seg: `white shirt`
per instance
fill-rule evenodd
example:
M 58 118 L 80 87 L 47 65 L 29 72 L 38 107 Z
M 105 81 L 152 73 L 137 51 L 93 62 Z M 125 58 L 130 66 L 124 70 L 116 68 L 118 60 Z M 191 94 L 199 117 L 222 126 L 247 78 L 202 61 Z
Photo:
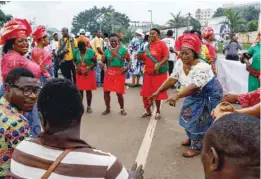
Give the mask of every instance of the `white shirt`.
M 52 40 L 50 45 L 51 45 L 52 50 L 57 50 L 58 49 L 58 45 L 59 41 Z
M 167 38 L 162 39 L 163 43 L 164 41 L 167 46 L 168 48 L 168 50 L 171 46 L 174 50 L 175 48 L 174 49 L 175 42 L 176 41 L 172 38 L 167 37 Z M 169 52 L 169 61 L 176 61 L 176 57 L 175 53 L 173 53 Z
M 214 74 L 212 70 L 210 65 L 204 62 L 200 62 L 194 66 L 193 65 L 191 69 L 188 74 L 187 76 L 185 73 L 183 67 L 183 62 L 180 60 L 178 60 L 175 64 L 175 66 L 171 75 L 170 78 L 173 78 L 177 80 L 181 83 L 182 87 L 186 87 L 190 85 L 190 84 L 194 84 L 198 87 L 202 88 L 210 81 L 214 78 Z

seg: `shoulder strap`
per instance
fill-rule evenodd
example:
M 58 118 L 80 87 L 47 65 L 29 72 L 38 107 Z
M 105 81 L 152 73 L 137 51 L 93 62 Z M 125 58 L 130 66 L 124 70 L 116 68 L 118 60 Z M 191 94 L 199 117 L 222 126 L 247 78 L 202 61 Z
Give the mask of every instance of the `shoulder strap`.
M 152 55 L 149 50 L 150 43 L 146 46 L 145 50 L 148 56 L 154 63 L 158 63 L 158 62 Z
M 72 151 L 74 148 L 69 148 L 67 149 L 61 153 L 58 157 L 52 164 L 48 169 L 45 174 L 40 178 L 42 179 L 48 179 L 51 174 L 60 163 L 68 153 Z

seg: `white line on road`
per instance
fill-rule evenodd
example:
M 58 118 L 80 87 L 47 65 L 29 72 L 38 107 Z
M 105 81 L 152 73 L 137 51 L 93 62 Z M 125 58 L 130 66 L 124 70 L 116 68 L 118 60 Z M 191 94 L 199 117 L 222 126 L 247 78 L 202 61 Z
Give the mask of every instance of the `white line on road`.
M 143 165 L 143 170 L 145 167 L 147 159 L 150 149 L 152 141 L 156 127 L 158 120 L 155 120 L 156 110 L 156 105 L 154 109 L 149 123 L 142 143 L 137 156 L 136 161 L 138 165 Z M 161 104 L 162 106 L 162 103 Z

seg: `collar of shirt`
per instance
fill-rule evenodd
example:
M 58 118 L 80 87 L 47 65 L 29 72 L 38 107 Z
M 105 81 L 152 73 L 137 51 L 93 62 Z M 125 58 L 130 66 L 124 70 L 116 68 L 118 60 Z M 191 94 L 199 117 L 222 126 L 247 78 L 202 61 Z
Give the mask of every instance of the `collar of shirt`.
M 0 106 L 1 106 L 9 110 L 14 113 L 19 113 L 23 115 L 24 112 L 20 110 L 19 110 L 8 102 L 5 98 L 6 97 L 1 97 L 0 100 Z
M 94 148 L 92 147 L 84 141 L 80 139 L 68 137 L 69 136 L 54 135 L 50 135 L 43 133 L 41 133 L 39 138 L 35 139 L 31 139 L 33 140 L 37 140 L 43 145 L 45 145 L 51 147 L 62 149 L 71 148 L 83 148 L 81 147 L 90 148 Z

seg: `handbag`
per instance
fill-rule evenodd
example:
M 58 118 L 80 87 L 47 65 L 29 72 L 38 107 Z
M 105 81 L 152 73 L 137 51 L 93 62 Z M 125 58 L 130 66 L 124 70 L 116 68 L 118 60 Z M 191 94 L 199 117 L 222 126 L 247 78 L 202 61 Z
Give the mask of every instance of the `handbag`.
M 40 178 L 42 179 L 48 179 L 51 174 L 56 168 L 68 153 L 72 151 L 74 148 L 68 148 L 64 150 L 52 164 L 48 169 L 45 174 Z

